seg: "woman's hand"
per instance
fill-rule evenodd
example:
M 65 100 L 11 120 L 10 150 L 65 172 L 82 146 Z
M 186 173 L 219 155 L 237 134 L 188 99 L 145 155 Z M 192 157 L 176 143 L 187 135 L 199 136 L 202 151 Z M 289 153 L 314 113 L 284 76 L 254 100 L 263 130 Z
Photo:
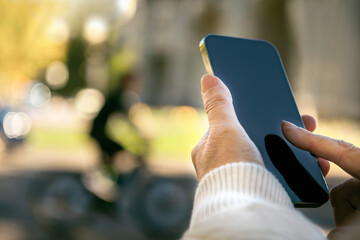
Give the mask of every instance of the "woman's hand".
M 295 146 L 299 148 L 310 152 L 321 159 L 320 166 L 322 166 L 323 162 L 327 160 L 333 162 L 339 166 L 344 170 L 355 178 L 360 179 L 360 149 L 356 147 L 352 144 L 346 142 L 342 140 L 337 140 L 327 137 L 319 135 L 314 134 L 309 131 L 302 128 L 298 127 L 291 123 L 287 122 L 283 122 L 282 126 L 282 130 L 284 135 L 287 140 Z
M 206 75 L 201 79 L 202 90 L 202 94 L 205 110 L 208 116 L 209 125 L 209 129 L 200 140 L 192 152 L 192 159 L 199 181 L 208 173 L 212 170 L 226 164 L 240 161 L 257 163 L 264 166 L 263 160 L 258 150 L 241 125 L 238 120 L 233 106 L 231 94 L 227 87 L 217 77 L 210 75 Z M 310 116 L 304 115 L 302 118 L 306 128 L 309 131 L 314 131 L 316 127 L 315 119 Z M 318 157 L 319 164 L 323 172 L 324 176 L 328 173 L 330 166 L 327 160 Z
M 228 163 L 243 161 L 244 162 L 251 162 L 264 166 L 263 160 L 258 150 L 255 145 L 250 139 L 238 120 L 232 103 L 232 97 L 230 92 L 223 82 L 214 76 L 210 75 L 206 75 L 201 79 L 202 92 L 202 96 L 209 123 L 209 129 L 192 151 L 192 159 L 199 182 L 200 182 L 203 177 L 212 170 Z
M 351 228 L 343 226 L 350 226 L 353 224 L 351 220 L 360 217 L 360 149 L 351 144 L 341 140 L 336 140 L 323 136 L 314 134 L 309 131 L 305 130 L 287 122 L 283 122 L 282 129 L 285 137 L 294 145 L 299 148 L 310 152 L 318 157 L 323 172 L 327 173 L 328 169 L 325 165 L 326 159 L 335 163 L 348 173 L 354 177 L 333 188 L 330 193 L 330 199 L 333 209 L 334 217 L 337 228 L 330 233 L 329 238 L 338 237 L 345 229 L 349 230 Z

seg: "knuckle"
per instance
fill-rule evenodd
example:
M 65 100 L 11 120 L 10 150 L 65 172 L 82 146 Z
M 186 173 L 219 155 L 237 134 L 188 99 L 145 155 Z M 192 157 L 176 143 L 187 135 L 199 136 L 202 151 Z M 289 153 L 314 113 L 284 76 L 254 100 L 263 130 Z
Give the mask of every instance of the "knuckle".
M 338 145 L 343 148 L 346 149 L 350 149 L 356 146 L 354 146 L 354 145 L 350 143 L 343 140 L 336 140 Z
M 356 146 L 352 144 L 343 140 L 336 140 L 336 144 L 339 146 L 341 150 L 338 159 L 338 163 L 340 163 L 350 154 L 359 150 Z
M 227 103 L 227 99 L 222 96 L 223 95 L 217 94 L 211 97 L 206 101 L 204 105 L 205 109 L 205 112 L 208 114 L 214 110 L 212 109 L 215 109 L 222 105 L 226 104 Z

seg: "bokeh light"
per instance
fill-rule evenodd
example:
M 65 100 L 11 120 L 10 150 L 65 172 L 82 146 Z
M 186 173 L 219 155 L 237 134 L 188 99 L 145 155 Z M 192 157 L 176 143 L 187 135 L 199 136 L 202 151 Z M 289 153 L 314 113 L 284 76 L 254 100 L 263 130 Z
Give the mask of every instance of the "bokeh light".
M 46 71 L 46 83 L 53 89 L 60 89 L 66 85 L 68 81 L 69 77 L 69 74 L 67 66 L 62 62 L 60 61 L 55 61 L 49 65 Z
M 48 29 L 48 37 L 52 42 L 59 43 L 59 44 L 64 43 L 67 41 L 68 41 L 70 34 L 70 30 L 67 23 L 62 19 L 60 18 L 56 18 L 52 20 Z
M 119 15 L 125 19 L 125 20 L 130 19 L 135 15 L 137 7 L 137 0 L 117 0 L 116 4 L 119 12 Z
M 148 138 L 153 138 L 156 133 L 156 129 L 154 126 L 154 120 L 155 122 L 153 115 L 152 110 L 147 104 L 141 103 L 137 103 L 133 105 L 132 106 L 129 111 L 129 118 L 132 123 L 141 131 L 142 135 Z
M 86 89 L 80 90 L 77 94 L 75 98 L 75 106 L 76 110 L 80 117 L 87 119 L 91 119 L 95 117 L 96 115 L 100 110 L 103 105 L 105 100 L 104 96 L 99 90 L 95 89 L 88 88 Z
M 99 44 L 103 42 L 107 39 L 108 35 L 108 27 L 107 23 L 104 18 L 98 17 L 91 17 L 86 21 L 83 34 L 84 37 L 89 43 L 94 44 Z
M 51 92 L 50 90 L 45 84 L 41 83 L 37 83 L 33 85 L 30 91 L 29 97 L 29 101 L 32 106 L 37 107 L 42 107 L 46 105 L 50 100 L 51 96 Z
M 4 116 L 3 127 L 4 131 L 7 137 L 11 139 L 16 138 L 22 138 L 27 135 L 30 131 L 31 130 L 32 122 L 29 116 L 26 114 L 22 112 L 9 112 Z
M 199 121 L 199 118 L 198 113 L 196 109 L 190 106 L 180 106 L 173 108 L 171 111 L 171 116 L 176 125 L 180 127 L 186 127 L 187 125 L 191 125 Z

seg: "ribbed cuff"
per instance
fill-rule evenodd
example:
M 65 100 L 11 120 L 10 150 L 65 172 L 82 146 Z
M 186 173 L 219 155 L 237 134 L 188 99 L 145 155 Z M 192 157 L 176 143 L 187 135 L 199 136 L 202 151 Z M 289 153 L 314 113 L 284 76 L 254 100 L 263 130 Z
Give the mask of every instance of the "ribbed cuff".
M 239 162 L 225 165 L 218 168 L 212 171 L 205 176 L 200 183 L 196 192 L 192 217 L 191 224 L 195 221 L 206 218 L 222 210 L 237 206 L 255 202 L 261 202 L 265 204 L 272 204 L 288 208 L 294 208 L 288 195 L 278 180 L 267 170 L 262 166 L 258 164 L 252 163 Z

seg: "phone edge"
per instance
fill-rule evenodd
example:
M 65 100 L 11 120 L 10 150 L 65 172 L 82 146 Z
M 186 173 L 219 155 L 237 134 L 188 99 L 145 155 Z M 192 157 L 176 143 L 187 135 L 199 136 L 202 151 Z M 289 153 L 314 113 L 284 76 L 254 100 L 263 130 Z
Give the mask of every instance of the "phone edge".
M 212 67 L 208 54 L 205 43 L 205 38 L 208 36 L 206 36 L 200 41 L 199 46 L 201 53 L 204 65 L 207 73 L 213 75 L 214 75 Z

